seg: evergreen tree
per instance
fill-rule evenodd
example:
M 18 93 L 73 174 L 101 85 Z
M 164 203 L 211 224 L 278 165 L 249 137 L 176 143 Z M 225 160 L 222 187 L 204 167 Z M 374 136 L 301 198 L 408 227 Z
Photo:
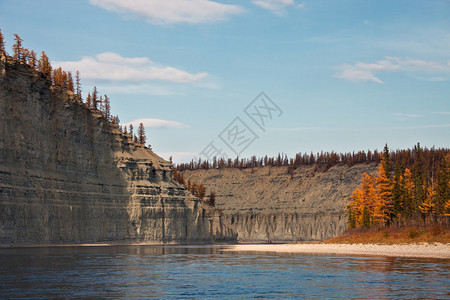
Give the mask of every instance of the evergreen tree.
M 445 205 L 450 199 L 450 169 L 448 164 L 448 160 L 446 156 L 444 156 L 441 161 L 439 170 L 437 175 L 436 192 L 436 211 L 437 217 L 442 217 L 445 213 Z M 450 158 L 450 155 L 447 156 Z
M 392 189 L 392 213 L 393 219 L 398 222 L 403 209 L 401 198 L 402 198 L 402 192 L 403 188 L 401 182 L 402 175 L 401 168 L 399 163 L 397 163 L 395 169 L 395 170 Z
M 414 150 L 415 153 L 413 169 L 414 183 L 414 203 L 412 207 L 414 210 L 413 214 L 417 218 L 419 214 L 419 205 L 424 202 L 425 202 L 426 198 L 427 183 L 425 180 L 423 149 L 421 147 L 419 142 L 415 147 Z
M 134 135 L 133 129 L 134 129 L 132 124 L 130 124 L 129 127 L 129 133 L 131 136 L 132 138 Z
M 146 141 L 145 127 L 144 127 L 143 123 L 140 123 L 138 129 L 138 138 L 139 144 L 144 145 L 145 145 Z
M 77 69 L 75 76 L 75 89 L 76 89 L 75 91 L 77 95 L 81 98 L 82 97 L 81 92 L 82 92 L 81 85 L 81 80 L 80 73 Z
M 91 96 L 92 105 L 92 109 L 97 110 L 98 110 L 98 94 L 96 86 L 95 85 Z
M 104 111 L 104 115 L 109 121 L 111 118 L 111 112 L 110 101 L 107 95 L 105 93 L 104 98 L 104 105 L 103 107 Z M 126 125 L 125 127 L 125 132 L 126 130 Z

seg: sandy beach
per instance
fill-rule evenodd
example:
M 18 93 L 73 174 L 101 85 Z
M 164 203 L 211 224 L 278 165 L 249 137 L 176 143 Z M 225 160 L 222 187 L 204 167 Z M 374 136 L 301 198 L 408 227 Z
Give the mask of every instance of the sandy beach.
M 419 244 L 406 244 L 392 245 L 370 244 L 333 244 L 305 243 L 303 244 L 241 244 L 230 246 L 227 251 L 275 252 L 280 253 L 294 253 L 317 254 L 345 255 L 366 256 L 383 256 L 406 257 L 437 258 L 450 259 L 450 244 L 429 243 Z

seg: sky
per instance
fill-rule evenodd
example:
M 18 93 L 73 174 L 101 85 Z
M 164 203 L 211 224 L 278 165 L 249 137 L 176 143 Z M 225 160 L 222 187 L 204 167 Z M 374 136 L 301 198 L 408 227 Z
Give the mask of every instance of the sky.
M 59 66 L 68 71 L 80 70 L 83 97 L 96 86 L 100 93 L 111 97 L 112 113 L 118 115 L 123 125 L 144 123 L 151 148 L 166 160 L 172 155 L 174 162 L 186 162 L 193 158 L 209 158 L 214 155 L 227 157 L 274 156 L 281 152 L 293 157 L 298 152 L 380 150 L 387 144 L 392 149 L 410 148 L 419 142 L 426 147 L 450 147 L 450 0 L 365 1 L 361 0 L 251 0 L 245 1 L 169 0 L 0 0 L 0 26 L 10 55 L 14 32 L 19 34 L 25 47 L 37 52 L 46 51 L 54 68 Z

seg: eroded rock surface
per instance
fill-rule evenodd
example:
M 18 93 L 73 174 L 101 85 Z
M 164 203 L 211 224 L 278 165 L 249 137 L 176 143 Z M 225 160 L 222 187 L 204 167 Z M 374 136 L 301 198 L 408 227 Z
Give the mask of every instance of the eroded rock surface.
M 242 169 L 232 168 L 201 170 L 186 170 L 182 172 L 186 181 L 190 179 L 194 183 L 202 183 L 206 186 L 208 195 L 213 190 L 216 194 L 216 207 L 223 211 L 224 217 L 231 225 L 232 230 L 238 234 L 238 242 L 291 242 L 321 240 L 340 235 L 347 227 L 345 209 L 353 190 L 359 185 L 362 172 L 376 172 L 376 164 L 359 164 L 351 167 L 347 166 L 335 166 L 326 171 L 314 171 L 314 166 L 302 166 L 296 169 L 291 175 L 286 167 L 269 167 Z
M 58 87 L 51 87 L 50 82 L 39 73 L 5 55 L 0 50 L 0 244 L 86 242 L 129 239 L 162 242 L 208 242 L 216 240 L 233 240 L 237 236 L 225 226 L 219 214 L 189 194 L 184 188 L 172 181 L 172 172 L 170 164 L 149 150 L 132 142 L 130 136 L 120 132 L 117 125 L 110 123 L 99 113 L 86 108 L 77 96 Z

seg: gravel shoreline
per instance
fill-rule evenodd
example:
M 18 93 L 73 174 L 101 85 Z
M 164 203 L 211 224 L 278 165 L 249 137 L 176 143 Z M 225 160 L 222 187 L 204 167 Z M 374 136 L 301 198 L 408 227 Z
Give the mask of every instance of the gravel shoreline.
M 288 253 L 322 254 L 341 255 L 370 256 L 383 256 L 406 257 L 435 258 L 450 259 L 450 244 L 431 243 L 415 244 L 402 244 L 392 245 L 370 244 L 310 244 L 306 243 L 304 244 L 241 244 L 229 246 L 226 251 L 241 252 L 245 251 L 252 252 L 265 252 Z

